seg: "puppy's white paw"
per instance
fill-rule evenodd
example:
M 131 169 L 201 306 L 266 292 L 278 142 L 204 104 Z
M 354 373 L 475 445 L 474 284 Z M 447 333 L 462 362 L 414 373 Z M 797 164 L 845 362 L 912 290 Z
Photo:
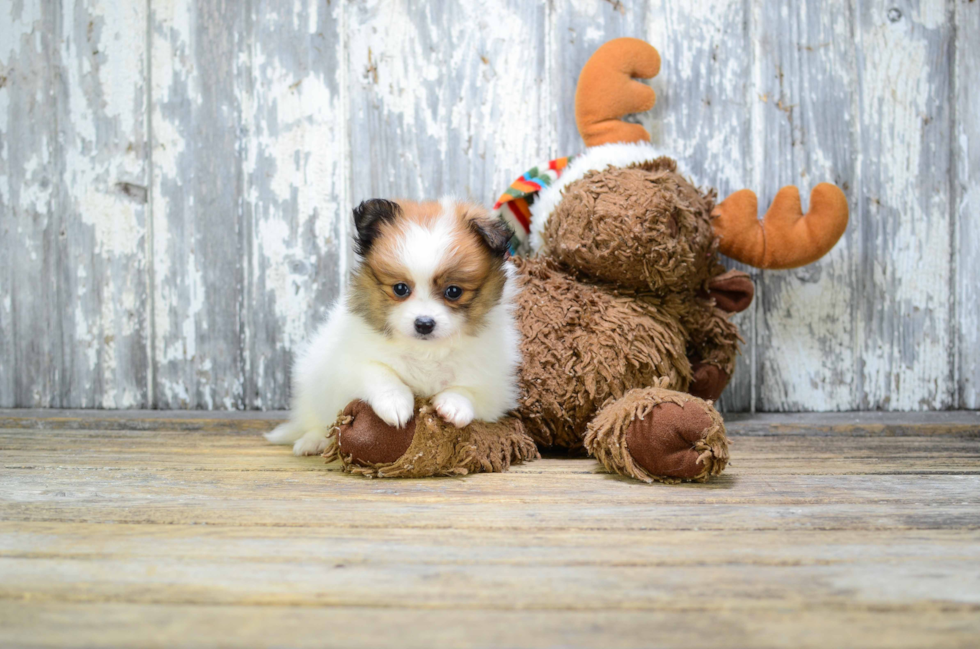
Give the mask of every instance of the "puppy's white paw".
M 414 414 L 414 397 L 407 387 L 402 390 L 391 390 L 380 393 L 369 399 L 369 403 L 377 416 L 390 425 L 399 428 L 405 426 Z
M 475 415 L 473 406 L 471 402 L 468 398 L 457 392 L 451 391 L 447 391 L 437 394 L 433 399 L 433 404 L 438 414 L 446 421 L 452 424 L 458 428 L 463 428 L 468 425 L 473 421 Z
M 320 455 L 326 450 L 328 443 L 328 439 L 324 432 L 313 430 L 303 435 L 300 439 L 296 441 L 293 447 L 293 453 L 297 456 L 309 456 Z

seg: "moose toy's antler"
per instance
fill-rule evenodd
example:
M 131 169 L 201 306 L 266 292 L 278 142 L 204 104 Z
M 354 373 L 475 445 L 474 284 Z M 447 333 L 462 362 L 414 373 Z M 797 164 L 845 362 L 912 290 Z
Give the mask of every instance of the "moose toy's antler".
M 608 143 L 649 141 L 650 136 L 642 126 L 623 122 L 620 118 L 627 114 L 647 111 L 653 107 L 656 97 L 652 88 L 633 79 L 638 78 L 652 78 L 658 74 L 660 67 L 660 56 L 656 49 L 644 41 L 633 38 L 618 38 L 604 44 L 595 52 L 582 69 L 576 90 L 575 105 L 576 120 L 579 132 L 588 148 Z
M 798 267 L 814 262 L 832 249 L 846 229 L 849 213 L 847 202 L 843 192 L 833 184 L 821 183 L 811 191 L 809 212 L 803 214 L 798 189 L 792 185 L 780 189 L 763 219 L 759 220 L 756 194 L 746 188 L 731 195 L 715 208 L 712 223 L 715 234 L 719 237 L 719 251 L 736 260 L 758 268 L 771 269 L 785 269 Z

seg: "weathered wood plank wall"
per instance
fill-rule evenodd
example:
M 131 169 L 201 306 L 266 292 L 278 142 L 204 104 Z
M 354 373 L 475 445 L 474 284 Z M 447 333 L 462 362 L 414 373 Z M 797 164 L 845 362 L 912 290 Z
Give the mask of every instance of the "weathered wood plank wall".
M 980 11 L 977 3 L 958 2 L 955 6 L 954 25 L 956 39 L 952 90 L 954 105 L 952 148 L 954 164 L 953 190 L 954 250 L 953 267 L 956 279 L 953 326 L 955 337 L 958 407 L 980 410 L 980 108 Z
M 285 408 L 292 351 L 325 313 L 350 265 L 348 214 L 353 203 L 371 196 L 431 197 L 450 192 L 488 203 L 518 174 L 534 163 L 580 150 L 572 112 L 575 79 L 584 61 L 604 40 L 624 34 L 648 39 L 664 56 L 656 108 L 639 118 L 658 144 L 673 150 L 691 173 L 725 193 L 750 186 L 767 202 L 782 184 L 797 184 L 804 193 L 823 179 L 842 185 L 852 206 L 852 224 L 838 248 L 815 266 L 785 273 L 753 271 L 759 292 L 752 310 L 738 316 L 747 343 L 736 377 L 721 403 L 727 411 L 980 408 L 980 93 L 980 3 L 969 0 L 818 1 L 718 0 L 580 0 L 412 3 L 392 0 L 148 0 L 144 2 L 0 0 L 0 407 Z

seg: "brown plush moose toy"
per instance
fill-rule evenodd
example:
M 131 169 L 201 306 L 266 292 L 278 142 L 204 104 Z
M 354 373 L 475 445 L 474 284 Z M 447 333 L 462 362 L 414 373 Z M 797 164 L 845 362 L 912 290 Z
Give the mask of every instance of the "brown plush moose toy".
M 783 187 L 760 222 L 754 193 L 742 189 L 716 206 L 714 190 L 699 188 L 680 172 L 676 161 L 656 150 L 643 127 L 619 120 L 625 115 L 650 110 L 656 98 L 652 89 L 634 78 L 652 78 L 660 68 L 658 51 L 643 41 L 623 37 L 603 45 L 581 72 L 576 95 L 576 123 L 588 149 L 582 154 L 540 165 L 516 180 L 494 208 L 516 233 L 510 244 L 518 267 L 523 282 L 516 313 L 522 337 L 521 401 L 513 416 L 494 423 L 475 422 L 461 430 L 443 422 L 428 403 L 418 402 L 415 418 L 402 430 L 387 426 L 362 401 L 351 404 L 337 421 L 326 457 L 341 460 L 346 471 L 380 477 L 418 477 L 504 470 L 512 463 L 537 458 L 539 446 L 587 451 L 612 472 L 645 481 L 706 480 L 726 468 L 728 447 L 723 420 L 712 404 L 732 376 L 740 336 L 728 316 L 749 306 L 754 290 L 748 274 L 724 269 L 718 253 L 759 268 L 791 268 L 811 263 L 830 251 L 847 227 L 848 206 L 840 189 L 825 183 L 813 188 L 807 215 L 803 215 L 797 188 Z

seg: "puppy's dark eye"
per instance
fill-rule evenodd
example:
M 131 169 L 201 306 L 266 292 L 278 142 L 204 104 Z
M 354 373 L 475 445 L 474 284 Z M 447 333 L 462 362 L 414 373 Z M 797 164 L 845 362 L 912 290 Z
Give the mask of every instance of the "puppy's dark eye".
M 452 285 L 445 289 L 444 294 L 446 298 L 451 301 L 455 301 L 459 299 L 464 291 L 460 287 Z
M 403 283 L 399 283 L 393 286 L 393 291 L 396 296 L 404 298 L 411 294 L 411 288 L 407 284 Z

